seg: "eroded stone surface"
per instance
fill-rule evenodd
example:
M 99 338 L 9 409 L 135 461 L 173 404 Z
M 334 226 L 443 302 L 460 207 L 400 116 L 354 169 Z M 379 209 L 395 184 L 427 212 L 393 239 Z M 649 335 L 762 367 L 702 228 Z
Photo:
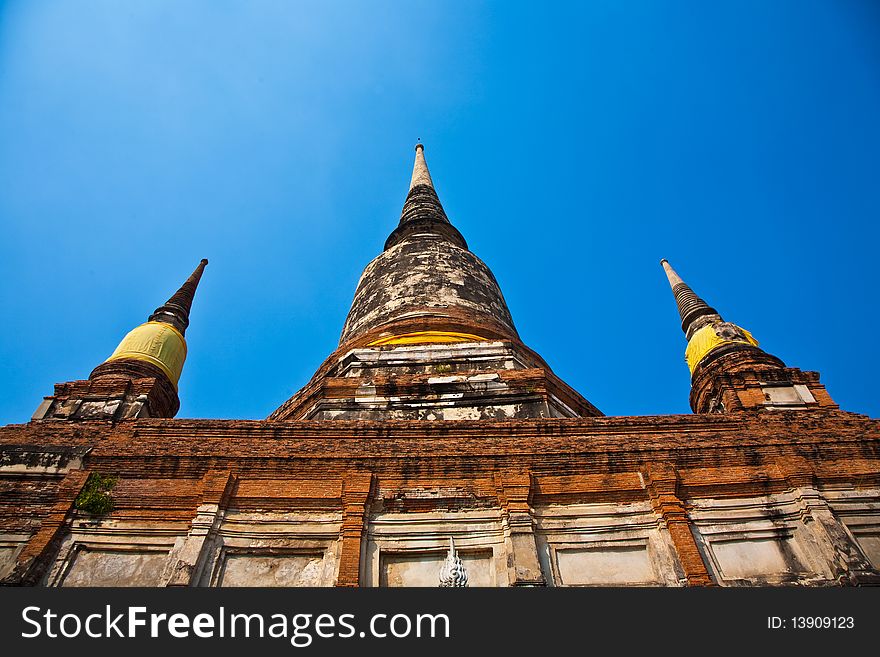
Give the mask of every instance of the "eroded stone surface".
M 488 267 L 472 253 L 440 236 L 427 233 L 414 236 L 384 252 L 369 264 L 362 274 L 340 341 L 341 345 L 359 333 L 411 314 L 422 313 L 443 316 L 447 307 L 467 310 L 474 324 L 478 326 L 483 318 L 502 324 L 513 336 L 517 336 L 510 314 L 497 282 Z
M 151 551 L 121 550 L 102 550 L 80 549 L 76 553 L 61 583 L 65 587 L 96 586 L 156 586 L 161 583 L 160 576 L 165 564 L 167 553 Z

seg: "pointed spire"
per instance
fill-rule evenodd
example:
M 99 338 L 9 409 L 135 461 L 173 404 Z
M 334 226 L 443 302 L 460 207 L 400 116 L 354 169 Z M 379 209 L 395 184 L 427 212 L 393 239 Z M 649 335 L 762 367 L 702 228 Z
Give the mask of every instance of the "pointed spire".
M 659 262 L 664 269 L 676 300 L 682 323 L 682 329 L 689 340 L 695 330 L 706 323 L 695 321 L 701 318 L 710 318 L 716 321 L 721 321 L 721 317 L 716 310 L 707 304 L 703 299 L 696 295 L 693 291 L 681 278 L 665 258 Z
M 426 162 L 424 155 L 424 145 L 418 142 L 415 148 L 416 154 L 410 186 L 409 190 L 412 191 L 417 185 L 427 185 L 433 189 L 433 183 Z
M 424 144 L 418 143 L 415 148 L 416 153 L 410 187 L 403 208 L 398 226 L 385 242 L 385 251 L 413 235 L 423 233 L 441 236 L 466 250 L 467 244 L 463 237 L 448 219 L 436 192 L 424 156 Z
M 428 221 L 450 223 L 437 195 L 427 165 L 424 154 L 424 144 L 418 143 L 415 148 L 416 153 L 411 181 L 407 197 L 401 214 L 400 225 L 416 221 Z
M 176 293 L 163 305 L 156 309 L 154 313 L 149 317 L 149 321 L 154 321 L 168 324 L 176 328 L 183 335 L 189 324 L 189 315 L 196 290 L 205 267 L 208 263 L 208 259 L 202 259 L 197 267 Z
M 140 378 L 164 374 L 171 386 L 172 403 L 166 404 L 163 417 L 172 417 L 179 407 L 176 390 L 186 358 L 187 348 L 184 332 L 189 323 L 189 314 L 195 292 L 205 267 L 209 262 L 204 258 L 178 291 L 149 317 L 148 321 L 136 327 L 125 336 L 107 360 L 93 370 L 89 377 L 93 380 L 105 375 L 120 375 L 132 378 Z

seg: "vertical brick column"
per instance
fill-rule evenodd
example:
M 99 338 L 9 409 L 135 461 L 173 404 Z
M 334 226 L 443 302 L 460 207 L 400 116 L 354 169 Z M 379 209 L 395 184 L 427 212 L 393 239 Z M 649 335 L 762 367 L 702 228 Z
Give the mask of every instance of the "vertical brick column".
M 508 558 L 510 582 L 512 586 L 545 586 L 546 584 L 540 565 L 534 531 L 534 521 L 531 514 L 531 477 L 529 472 L 523 473 L 501 473 L 494 476 L 502 511 L 502 522 L 506 527 L 508 533 L 507 546 L 509 551 Z
M 340 552 L 339 567 L 336 586 L 345 587 L 355 587 L 360 585 L 360 576 L 363 538 L 372 488 L 372 475 L 368 473 L 356 473 L 344 478 L 342 496 L 342 517 L 341 538 L 342 544 Z
M 683 502 L 678 496 L 678 476 L 673 468 L 651 466 L 641 473 L 654 510 L 665 522 L 686 577 L 689 586 L 709 586 L 713 584 L 708 569 L 691 530 L 691 525 Z
M 57 498 L 46 517 L 42 520 L 40 528 L 31 538 L 18 556 L 12 573 L 5 579 L 4 583 L 31 586 L 37 585 L 50 567 L 69 520 L 69 516 L 76 498 L 84 486 L 89 474 L 87 470 L 75 470 L 68 473 L 60 483 Z
M 206 540 L 216 532 L 229 498 L 238 478 L 229 471 L 211 471 L 207 472 L 202 479 L 202 502 L 198 508 L 187 536 L 179 538 L 169 554 L 169 561 L 162 575 L 162 581 L 167 586 L 190 586 L 198 583 L 203 569 L 210 560 L 211 541 Z

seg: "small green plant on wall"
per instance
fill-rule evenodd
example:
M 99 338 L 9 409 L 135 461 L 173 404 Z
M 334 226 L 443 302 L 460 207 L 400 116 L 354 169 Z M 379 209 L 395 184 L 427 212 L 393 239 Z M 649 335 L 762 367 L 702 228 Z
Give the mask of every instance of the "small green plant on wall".
M 76 509 L 95 515 L 105 515 L 113 509 L 114 503 L 111 492 L 117 481 L 117 477 L 95 473 L 91 473 L 74 503 Z

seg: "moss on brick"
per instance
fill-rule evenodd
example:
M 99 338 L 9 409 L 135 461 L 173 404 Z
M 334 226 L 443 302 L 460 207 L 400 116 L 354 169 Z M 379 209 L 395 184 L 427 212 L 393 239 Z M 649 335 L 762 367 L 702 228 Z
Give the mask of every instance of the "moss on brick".
M 117 477 L 91 473 L 76 499 L 74 505 L 76 509 L 98 516 L 105 515 L 113 509 L 114 503 L 111 492 L 117 481 Z

